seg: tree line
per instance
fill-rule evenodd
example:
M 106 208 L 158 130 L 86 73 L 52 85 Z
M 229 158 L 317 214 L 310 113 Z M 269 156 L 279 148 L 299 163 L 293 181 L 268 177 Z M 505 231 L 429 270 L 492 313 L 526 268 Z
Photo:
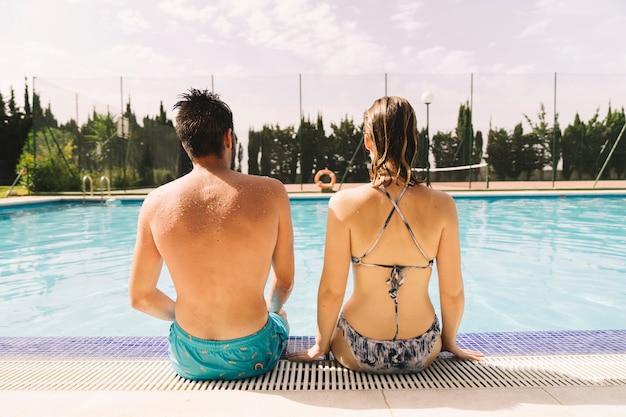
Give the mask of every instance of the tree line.
M 606 116 L 601 120 L 598 112 L 585 124 L 576 113 L 574 122 L 561 131 L 558 121 L 551 126 L 546 119 L 545 109 L 542 104 L 536 122 L 526 115 L 523 115 L 531 127 L 531 131 L 524 133 L 522 123 L 517 124 L 511 133 L 501 128 L 494 128 L 489 130 L 486 161 L 499 179 L 528 179 L 537 171 L 542 179 L 545 167 L 551 167 L 560 160 L 562 161 L 561 174 L 563 179 L 595 179 L 608 159 L 601 178 L 606 179 L 612 178 L 623 179 L 626 167 L 626 140 L 620 140 L 626 121 L 624 108 L 618 111 L 609 106 Z
M 176 135 L 173 123 L 167 116 L 162 104 L 157 116 L 144 116 L 140 125 L 129 101 L 122 116 L 92 112 L 85 123 L 79 127 L 74 119 L 59 124 L 49 106 L 43 109 L 37 93 L 31 96 L 26 85 L 23 108 L 17 107 L 13 88 L 6 102 L 0 93 L 0 179 L 9 184 L 18 172 L 27 169 L 21 183 L 34 192 L 79 191 L 84 185 L 84 175 L 90 175 L 96 184 L 101 175 L 106 175 L 115 189 L 159 186 L 190 171 L 191 164 Z M 626 167 L 626 141 L 617 142 L 626 121 L 624 109 L 617 110 L 610 108 L 602 120 L 597 112 L 588 122 L 583 122 L 577 114 L 574 121 L 562 131 L 557 118 L 550 124 L 542 104 L 535 119 L 522 115 L 530 128 L 526 133 L 521 122 L 510 131 L 497 127 L 490 127 L 485 147 L 482 132 L 473 130 L 471 107 L 467 102 L 460 105 L 455 130 L 430 134 L 425 128 L 419 131 L 419 153 L 414 167 L 425 170 L 432 159 L 436 168 L 469 165 L 486 161 L 496 179 L 507 180 L 529 179 L 537 173 L 541 179 L 545 170 L 560 161 L 562 179 L 593 179 L 600 171 L 611 151 L 613 153 L 601 178 L 624 178 Z M 362 123 L 357 124 L 347 115 L 337 123 L 330 123 L 330 133 L 326 133 L 322 116 L 318 115 L 315 120 L 302 118 L 298 127 L 266 124 L 260 130 L 248 129 L 248 174 L 274 177 L 285 183 L 311 183 L 316 172 L 321 169 L 330 169 L 342 182 L 368 182 L 368 159 L 362 143 Z M 437 180 L 468 181 L 468 170 L 438 175 Z M 244 147 L 239 142 L 232 168 L 242 172 Z
M 37 94 L 33 94 L 32 110 L 23 112 L 22 120 L 29 120 L 30 130 L 20 137 L 1 136 L 3 142 L 20 142 L 22 147 L 17 155 L 11 155 L 15 174 L 26 167 L 27 174 L 22 177 L 22 182 L 29 190 L 37 192 L 77 191 L 84 187 L 86 174 L 92 179 L 87 185 L 98 186 L 98 180 L 103 175 L 108 178 L 112 187 L 120 189 L 143 187 L 153 187 L 167 182 L 189 171 L 192 166 L 178 141 L 172 121 L 168 118 L 161 104 L 159 114 L 153 117 L 147 116 L 142 119 L 144 124 L 140 126 L 129 102 L 122 118 L 109 113 L 101 114 L 94 111 L 89 116 L 87 122 L 79 127 L 74 119 L 62 124 L 57 121 L 50 108 L 42 108 Z

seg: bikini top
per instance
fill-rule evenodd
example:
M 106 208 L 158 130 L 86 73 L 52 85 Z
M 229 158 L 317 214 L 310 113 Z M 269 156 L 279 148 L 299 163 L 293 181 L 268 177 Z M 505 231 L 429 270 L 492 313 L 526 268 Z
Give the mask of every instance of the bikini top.
M 397 340 L 398 328 L 398 289 L 404 283 L 406 276 L 406 269 L 425 269 L 432 268 L 434 260 L 428 257 L 419 244 L 406 218 L 400 209 L 398 205 L 409 186 L 414 184 L 409 182 L 403 189 L 396 200 L 393 199 L 385 188 L 381 184 L 380 188 L 389 199 L 393 206 L 382 228 L 374 242 L 361 257 L 352 256 L 351 260 L 354 265 L 358 265 L 391 269 L 390 276 L 386 283 L 390 285 L 389 294 L 390 298 L 394 301 L 396 322 L 396 330 L 393 340 Z M 409 265 L 390 265 L 364 262 L 363 260 L 376 246 L 387 228 L 392 216 L 396 211 L 401 218 L 416 247 L 427 262 L 427 265 L 421 265 L 417 266 Z

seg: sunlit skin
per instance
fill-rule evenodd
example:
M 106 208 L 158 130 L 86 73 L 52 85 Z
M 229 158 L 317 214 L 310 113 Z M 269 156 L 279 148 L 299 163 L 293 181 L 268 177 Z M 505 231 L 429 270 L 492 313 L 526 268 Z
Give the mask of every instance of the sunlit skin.
M 230 129 L 223 136 L 223 152 L 221 156 L 213 154 L 200 158 L 192 158 L 193 170 L 188 174 L 151 192 L 144 201 L 139 215 L 136 244 L 132 266 L 129 290 L 132 307 L 163 320 L 175 320 L 188 333 L 201 339 L 224 340 L 233 339 L 252 334 L 262 328 L 268 320 L 268 311 L 277 312 L 286 318 L 283 306 L 293 287 L 294 273 L 293 235 L 289 199 L 284 187 L 279 181 L 263 177 L 245 175 L 229 169 L 235 143 Z M 177 295 L 175 301 L 156 287 L 163 262 L 167 264 Z M 264 290 L 271 267 L 273 271 L 268 298 L 264 298 Z

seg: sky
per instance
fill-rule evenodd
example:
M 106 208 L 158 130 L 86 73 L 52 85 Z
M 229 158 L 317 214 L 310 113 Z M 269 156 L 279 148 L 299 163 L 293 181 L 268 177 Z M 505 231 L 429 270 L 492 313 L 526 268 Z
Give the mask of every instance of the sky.
M 260 128 L 262 123 L 294 124 L 301 116 L 315 117 L 318 112 L 335 123 L 345 114 L 360 122 L 364 110 L 377 98 L 385 94 L 406 95 L 418 111 L 418 119 L 424 123 L 425 109 L 419 98 L 427 90 L 435 96 L 428 113 L 430 126 L 447 131 L 454 126 L 460 103 L 471 102 L 478 127 L 486 130 L 492 123 L 510 129 L 527 113 L 536 114 L 541 104 L 570 124 L 574 113 L 582 111 L 588 120 L 599 106 L 604 113 L 609 103 L 618 106 L 626 105 L 626 2 L 622 0 L 474 0 L 359 0 L 325 1 L 299 0 L 139 0 L 133 1 L 111 0 L 0 0 L 0 91 L 6 99 L 12 86 L 22 96 L 25 78 L 51 106 L 56 117 L 86 118 L 90 108 L 115 112 L 130 98 L 139 117 L 157 114 L 160 100 L 169 113 L 179 94 L 190 87 L 213 88 L 232 106 L 241 130 Z

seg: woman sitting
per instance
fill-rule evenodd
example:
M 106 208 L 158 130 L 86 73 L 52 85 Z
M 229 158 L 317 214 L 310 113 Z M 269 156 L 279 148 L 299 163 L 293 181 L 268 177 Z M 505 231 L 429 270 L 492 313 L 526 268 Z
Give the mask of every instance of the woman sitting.
M 289 354 L 289 359 L 297 361 L 313 360 L 331 351 L 336 359 L 348 369 L 373 373 L 417 373 L 428 367 L 443 349 L 463 359 L 480 360 L 482 353 L 458 348 L 456 339 L 464 308 L 464 291 L 462 278 L 458 221 L 455 203 L 450 196 L 413 179 L 411 168 L 418 152 L 418 136 L 415 111 L 407 100 L 399 97 L 384 97 L 375 101 L 364 117 L 364 144 L 371 157 L 370 184 L 338 192 L 330 198 L 323 268 L 318 295 L 317 334 L 316 344 L 308 350 Z M 437 265 L 442 317 L 441 327 L 428 293 L 432 267 L 435 260 Z M 353 267 L 354 289 L 342 309 L 347 284 L 350 262 Z

